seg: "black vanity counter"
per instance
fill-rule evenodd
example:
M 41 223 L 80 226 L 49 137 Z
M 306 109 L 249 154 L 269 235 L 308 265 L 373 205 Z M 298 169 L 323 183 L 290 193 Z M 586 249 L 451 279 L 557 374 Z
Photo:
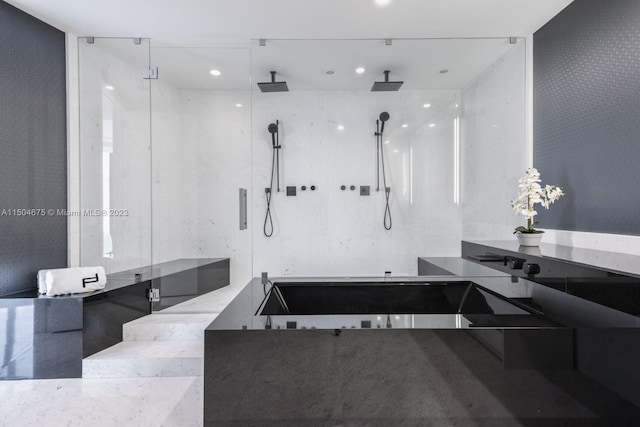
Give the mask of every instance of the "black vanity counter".
M 640 257 L 627 254 L 614 253 L 548 244 L 543 244 L 539 247 L 520 247 L 517 242 L 505 241 L 462 241 L 462 256 L 464 260 L 486 268 L 513 276 L 525 278 L 555 290 L 604 307 L 612 308 L 618 311 L 635 316 L 640 316 Z
M 462 257 L 466 259 L 476 256 L 496 254 L 500 256 L 510 256 L 517 257 L 527 260 L 534 260 L 542 262 L 549 266 L 549 271 L 543 269 L 542 273 L 557 277 L 575 277 L 586 274 L 597 274 L 601 272 L 611 275 L 619 274 L 625 276 L 640 278 L 640 256 L 628 254 L 573 247 L 546 243 L 542 243 L 537 247 L 521 247 L 515 240 L 501 241 L 496 240 L 486 241 L 462 241 Z M 482 261 L 478 259 L 477 261 L 491 263 L 489 259 Z M 563 265 L 566 270 L 561 270 Z M 552 264 L 556 262 L 561 264 Z

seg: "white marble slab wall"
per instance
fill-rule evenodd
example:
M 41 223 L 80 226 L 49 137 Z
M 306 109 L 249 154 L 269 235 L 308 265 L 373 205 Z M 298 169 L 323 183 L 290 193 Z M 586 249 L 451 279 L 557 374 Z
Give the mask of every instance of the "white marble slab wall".
M 251 278 L 251 227 L 258 226 L 250 222 L 248 230 L 239 230 L 239 188 L 251 189 L 251 95 L 249 91 L 193 90 L 180 90 L 181 130 L 180 150 L 181 154 L 182 194 L 175 206 L 180 208 L 182 220 L 180 231 L 182 235 L 182 249 L 184 257 L 230 257 L 231 283 L 245 283 Z
M 148 60 L 148 47 L 133 44 L 132 40 L 114 40 L 96 39 L 94 44 L 87 44 L 85 39 L 80 39 L 79 45 L 80 171 L 80 210 L 103 210 L 102 178 L 105 172 L 102 161 L 104 119 L 103 93 L 108 96 L 113 106 L 113 151 L 111 155 L 110 180 L 110 208 L 126 210 L 126 215 L 111 217 L 111 237 L 113 248 L 113 257 L 104 257 L 103 240 L 108 238 L 103 229 L 103 215 L 87 215 L 80 211 L 80 265 L 104 265 L 108 273 L 150 264 L 151 258 L 151 206 L 149 81 L 142 78 L 142 67 Z
M 520 42 L 462 91 L 461 135 L 462 173 L 461 205 L 463 209 L 462 221 L 463 227 L 462 235 L 464 239 L 510 239 L 514 228 L 524 221 L 512 211 L 510 202 L 517 193 L 518 179 L 523 175 L 526 168 L 525 85 L 525 44 Z
M 454 255 L 459 252 L 459 217 L 446 215 L 456 211 L 451 193 L 452 172 L 448 167 L 453 161 L 453 117 L 458 114 L 452 110 L 458 101 L 458 91 L 409 91 L 378 93 L 350 91 L 292 91 L 287 93 L 253 94 L 253 214 L 251 227 L 253 231 L 253 273 L 267 271 L 273 275 L 383 275 L 386 270 L 395 275 L 417 274 L 416 257 L 424 254 Z M 389 232 L 383 226 L 385 204 L 383 191 L 376 192 L 375 121 L 383 110 L 392 116 L 386 125 L 384 151 L 387 164 L 387 185 L 391 187 L 391 210 L 393 226 Z M 264 188 L 269 186 L 272 154 L 271 139 L 266 126 L 280 120 L 281 166 L 281 192 L 273 195 L 271 207 L 274 225 L 273 237 L 265 237 L 262 233 L 266 207 Z M 360 185 L 371 186 L 371 196 L 359 196 Z M 286 197 L 286 186 L 297 186 L 297 197 Z M 356 191 L 340 191 L 341 185 L 358 187 Z M 443 207 L 439 204 L 450 197 L 451 203 Z M 301 185 L 307 185 L 307 191 L 301 191 Z M 314 184 L 317 191 L 308 190 Z M 422 106 L 431 102 L 430 109 Z
M 183 224 L 190 219 L 185 214 L 193 216 L 196 214 L 183 211 L 185 200 L 189 192 L 184 184 L 183 153 L 189 152 L 189 142 L 182 136 L 182 101 L 180 91 L 165 80 L 161 78 L 151 82 L 152 96 L 152 219 L 152 253 L 153 263 L 159 263 L 178 259 L 183 257 Z

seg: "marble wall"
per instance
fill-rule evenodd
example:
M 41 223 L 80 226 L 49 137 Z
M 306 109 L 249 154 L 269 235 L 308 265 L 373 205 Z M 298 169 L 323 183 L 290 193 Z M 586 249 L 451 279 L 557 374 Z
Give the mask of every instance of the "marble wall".
M 265 94 L 255 92 L 253 100 L 253 214 L 251 227 L 253 231 L 253 275 L 265 270 L 273 275 L 299 275 L 303 276 L 350 275 L 378 276 L 389 270 L 395 275 L 417 275 L 417 255 L 455 255 L 459 254 L 460 222 L 459 208 L 453 201 L 454 122 L 460 102 L 458 91 L 408 91 L 377 93 L 358 91 L 299 91 Z M 263 233 L 266 205 L 265 188 L 269 186 L 272 156 L 271 139 L 266 126 L 280 120 L 281 166 L 281 192 L 273 194 L 271 209 L 274 226 L 273 236 L 267 238 Z M 386 123 L 383 149 L 386 162 L 387 186 L 391 187 L 390 205 L 393 224 L 391 231 L 384 228 L 385 199 L 383 191 L 376 192 L 375 121 L 383 110 L 389 112 L 391 119 Z M 358 188 L 363 185 L 371 186 L 371 196 L 360 196 Z M 297 197 L 286 196 L 285 186 L 297 186 Z M 430 103 L 432 108 L 423 108 L 424 103 Z M 312 184 L 318 188 L 314 191 L 308 190 Z M 357 191 L 348 190 L 354 184 Z M 304 184 L 308 191 L 300 191 Z
M 230 257 L 231 283 L 246 283 L 251 276 L 251 231 L 239 229 L 238 188 L 251 189 L 251 104 L 250 91 L 191 90 L 180 90 L 181 131 L 180 150 L 182 154 L 181 163 L 174 162 L 173 168 L 179 167 L 182 175 L 182 195 L 178 202 L 172 205 L 180 208 L 181 216 L 182 252 L 184 257 Z M 250 228 L 257 225 L 249 223 Z
M 83 37 L 79 42 L 79 137 L 80 185 L 79 211 L 70 213 L 80 217 L 79 265 L 103 265 L 109 273 L 151 264 L 151 171 L 150 96 L 149 81 L 142 78 L 143 67 L 148 64 L 148 40 L 137 46 L 131 39 L 95 39 L 95 44 L 89 44 Z M 109 176 L 109 203 L 105 204 L 103 178 Z M 105 214 L 110 221 L 110 231 L 104 225 Z M 104 161 L 104 152 L 109 152 L 109 166 Z M 118 214 L 103 211 L 108 208 L 118 210 Z
M 181 95 L 179 90 L 161 78 L 151 82 L 152 110 L 152 188 L 152 227 L 153 231 L 152 246 L 152 256 L 154 264 L 182 258 L 183 252 L 183 225 L 194 216 L 190 212 L 182 209 L 190 192 L 185 192 L 183 174 L 183 160 L 189 150 L 190 143 L 182 137 L 182 124 Z
M 276 94 L 242 91 L 189 90 L 167 87 L 153 91 L 154 235 L 154 261 L 175 257 L 179 240 L 183 257 L 229 257 L 231 261 L 231 281 L 240 283 L 261 271 L 276 275 L 378 275 L 390 270 L 395 274 L 416 274 L 416 256 L 458 254 L 461 231 L 459 208 L 453 201 L 454 121 L 459 109 L 459 91 L 414 91 L 380 95 L 367 92 L 326 91 L 305 91 Z M 392 114 L 385 131 L 388 184 L 391 188 L 392 231 L 383 229 L 384 199 L 382 192 L 375 192 L 375 120 L 382 110 Z M 270 135 L 265 128 L 277 119 L 281 122 L 281 193 L 274 192 L 272 208 L 275 232 L 269 239 L 263 235 L 265 204 L 264 188 L 269 186 L 272 156 Z M 250 189 L 249 231 L 241 231 L 238 226 L 238 188 Z M 340 191 L 340 185 L 372 186 L 371 197 L 360 196 L 358 191 Z M 285 186 L 297 186 L 297 197 L 286 197 Z M 301 185 L 318 186 L 316 191 L 301 191 Z M 428 101 L 430 109 L 422 108 Z
M 513 212 L 510 202 L 518 192 L 517 182 L 527 168 L 525 109 L 525 44 L 521 39 L 511 50 L 497 61 L 471 84 L 462 90 L 461 138 L 462 166 L 462 186 L 461 195 L 463 239 L 467 240 L 498 239 L 511 239 L 514 228 L 523 223 L 524 219 Z

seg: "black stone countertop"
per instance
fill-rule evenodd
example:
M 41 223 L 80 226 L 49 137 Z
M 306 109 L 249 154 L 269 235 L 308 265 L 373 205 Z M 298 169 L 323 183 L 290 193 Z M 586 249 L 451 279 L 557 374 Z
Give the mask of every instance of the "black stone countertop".
M 485 277 L 485 276 L 492 277 L 507 276 L 507 274 L 496 270 L 464 259 L 459 257 L 419 257 L 420 260 L 423 260 L 458 276 L 467 276 L 472 277 L 476 276 Z
M 0 296 L 0 298 L 48 298 L 52 299 L 69 298 L 84 298 L 119 289 L 136 283 L 136 274 L 140 274 L 139 282 L 151 280 L 210 264 L 216 263 L 224 260 L 227 258 L 184 258 L 156 264 L 113 273 L 107 274 L 107 283 L 104 289 L 91 292 L 73 294 L 63 296 L 49 297 L 45 295 L 38 295 L 36 286 L 33 290 Z
M 529 279 L 553 289 L 584 300 L 625 313 L 640 317 L 640 257 L 626 254 L 592 250 L 548 244 L 537 247 L 520 247 L 515 241 L 463 241 L 463 257 L 499 271 Z M 538 266 L 538 272 L 528 275 L 521 269 L 514 269 L 506 263 L 505 257 L 521 257 L 526 263 Z
M 560 261 L 564 261 L 588 267 L 594 267 L 626 275 L 640 277 L 640 256 L 622 253 L 603 251 L 574 247 L 543 243 L 538 247 L 521 247 L 516 240 L 500 241 L 486 241 L 469 241 L 469 243 L 493 247 L 500 249 L 521 253 L 524 255 L 531 255 Z

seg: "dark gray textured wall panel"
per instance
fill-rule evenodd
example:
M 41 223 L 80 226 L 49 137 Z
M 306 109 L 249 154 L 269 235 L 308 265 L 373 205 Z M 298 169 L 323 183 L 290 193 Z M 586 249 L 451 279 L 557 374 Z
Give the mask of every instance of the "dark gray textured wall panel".
M 37 269 L 67 267 L 67 217 L 53 215 L 17 216 L 18 209 L 65 209 L 67 204 L 66 127 L 66 95 L 65 34 L 0 0 L 0 146 L 2 150 L 0 157 L 0 296 L 36 287 L 35 276 Z
M 544 184 L 559 184 L 568 194 L 549 210 L 538 209 L 541 226 L 556 229 L 635 235 L 640 234 L 640 0 L 576 0 L 534 35 L 533 85 L 534 97 L 534 165 L 540 170 Z

